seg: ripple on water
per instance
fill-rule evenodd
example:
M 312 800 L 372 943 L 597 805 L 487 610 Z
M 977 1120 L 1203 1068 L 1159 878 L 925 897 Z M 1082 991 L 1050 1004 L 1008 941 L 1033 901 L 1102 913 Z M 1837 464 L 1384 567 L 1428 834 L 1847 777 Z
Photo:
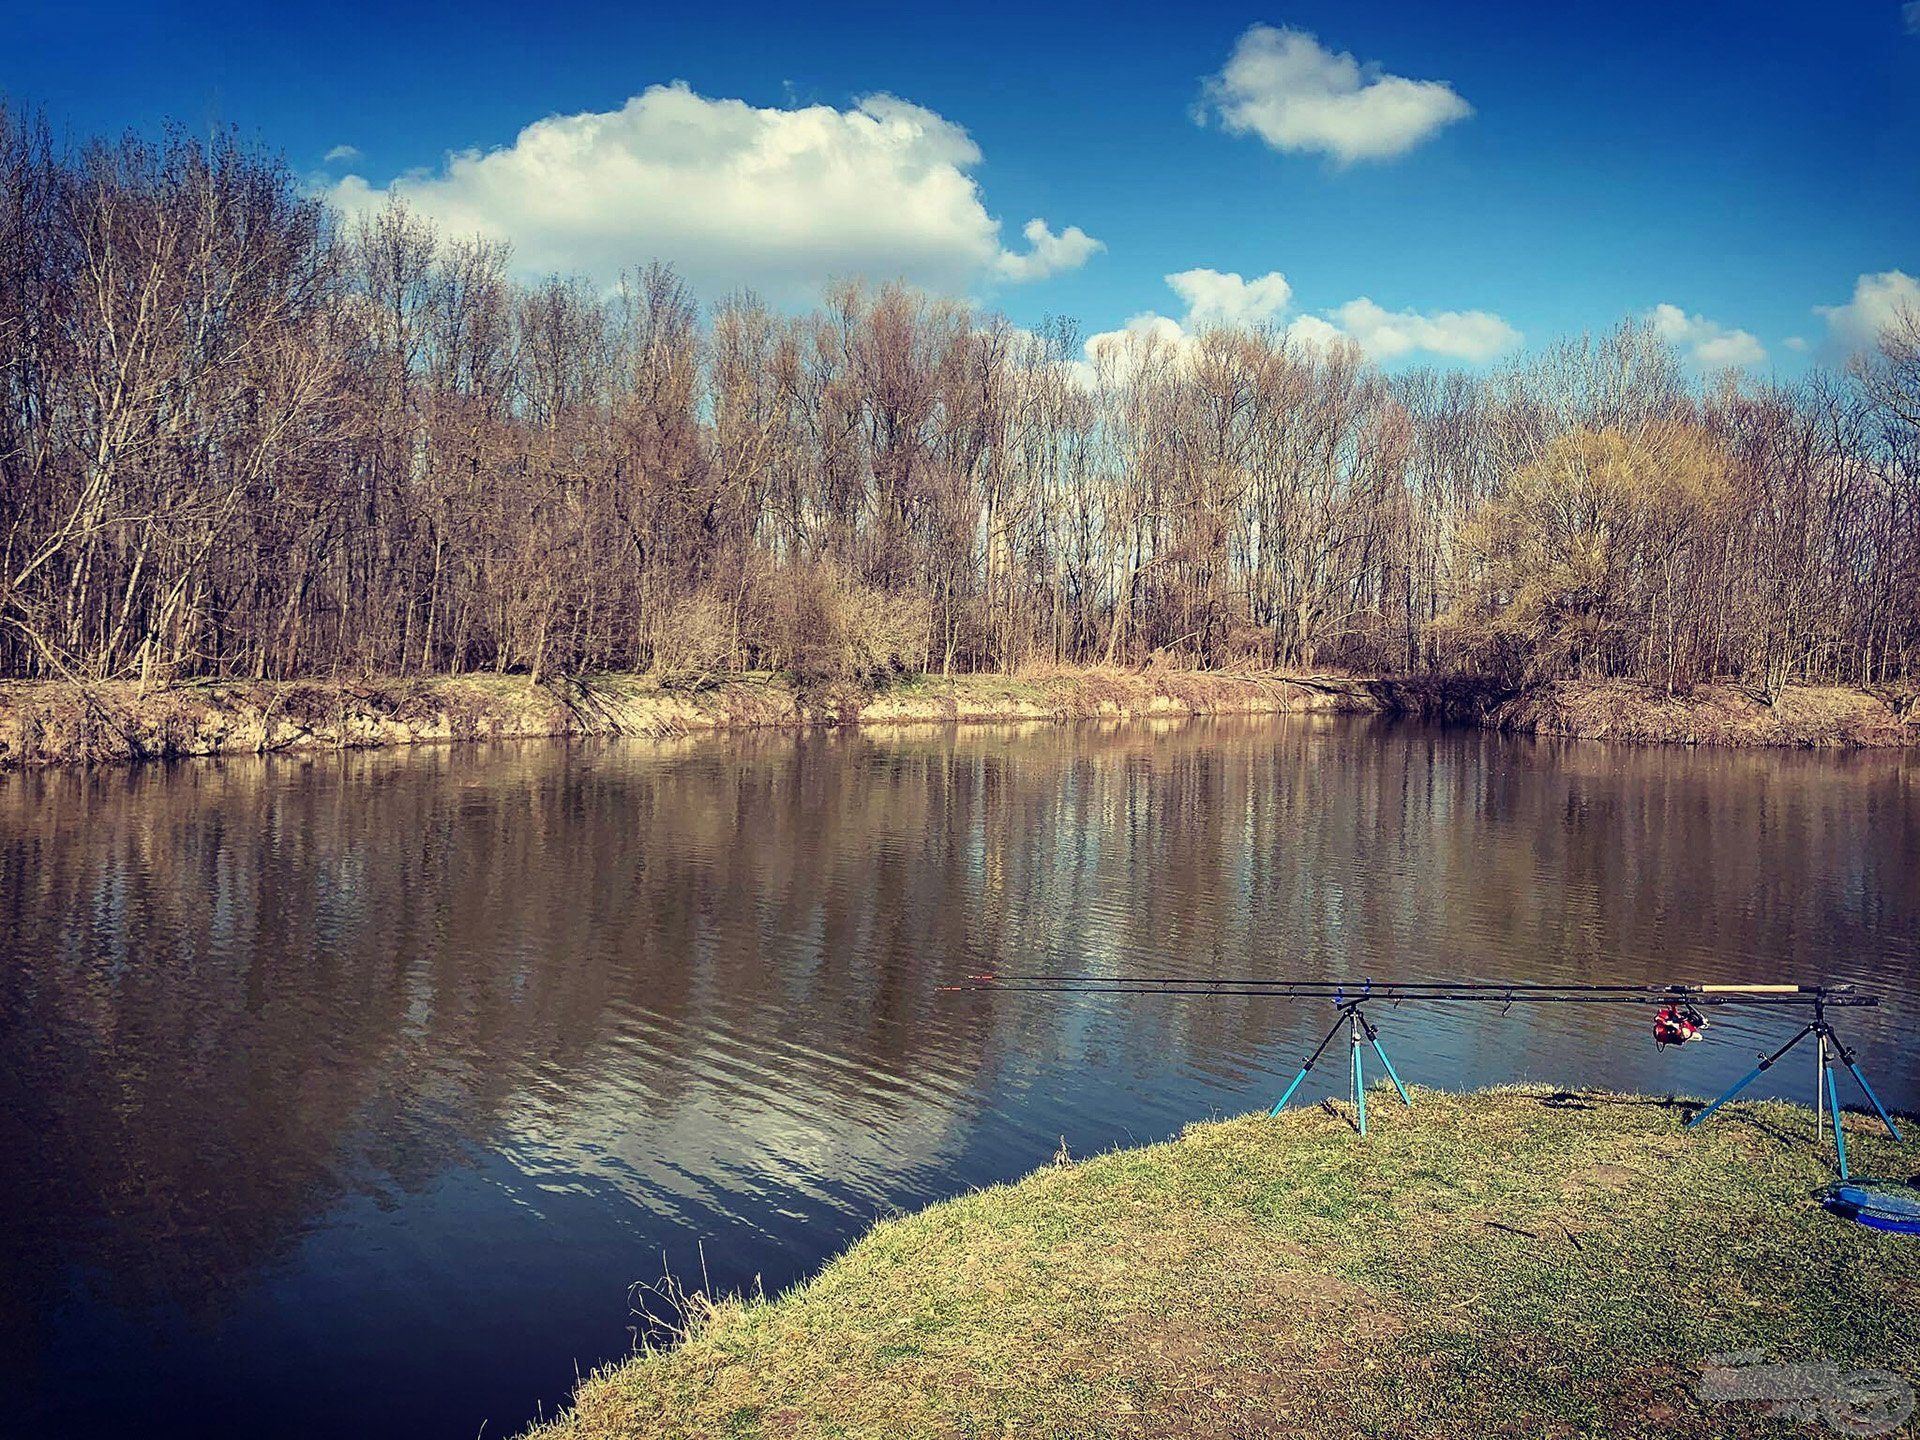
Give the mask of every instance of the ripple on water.
M 0 792 L 0 1123 L 10 1164 L 0 1170 L 0 1370 L 14 1415 L 48 1433 L 126 1432 L 167 1414 L 314 1434 L 508 1433 L 644 1326 L 628 1287 L 670 1271 L 727 1289 L 792 1282 L 885 1212 L 1020 1174 L 1054 1154 L 1166 1137 L 1190 1119 L 1269 1105 L 1331 1019 L 1321 1008 L 1237 996 L 1201 1003 L 942 991 L 977 971 L 1586 981 L 1821 977 L 1889 989 L 1901 1002 L 1840 1021 L 1891 1104 L 1920 1106 L 1910 986 L 1920 916 L 1920 765 L 1907 756 L 1708 755 L 1524 743 L 1473 733 L 1315 720 L 1046 730 L 1014 740 L 992 731 L 516 746 L 240 762 L 103 776 L 12 776 Z M 1373 1017 L 1408 1080 L 1451 1087 L 1518 1078 L 1699 1093 L 1724 1085 L 1785 1036 L 1778 1016 L 1716 1010 L 1708 1044 L 1656 1052 L 1643 1011 L 1553 1005 L 1528 1010 L 1384 1008 Z M 1309 1082 L 1307 1100 L 1345 1087 L 1337 1064 Z M 1806 1067 L 1783 1066 L 1775 1090 L 1808 1089 Z

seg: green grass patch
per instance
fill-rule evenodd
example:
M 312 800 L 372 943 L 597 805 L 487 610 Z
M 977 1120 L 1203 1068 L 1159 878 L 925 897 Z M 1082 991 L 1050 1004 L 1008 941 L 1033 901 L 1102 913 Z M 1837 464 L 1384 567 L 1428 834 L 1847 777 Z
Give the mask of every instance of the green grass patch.
M 724 1300 L 704 1309 L 681 1345 L 635 1357 L 584 1382 L 571 1411 L 537 1433 L 552 1440 L 642 1436 L 1218 1437 L 1293 1436 L 1770 1436 L 1823 1432 L 1819 1416 L 1779 1417 L 1762 1402 L 1709 1403 L 1694 1392 L 1703 1361 L 1732 1351 L 1920 1379 L 1920 1241 L 1871 1231 L 1824 1214 L 1813 1195 L 1830 1177 L 1812 1143 L 1812 1113 L 1786 1105 L 1737 1106 L 1690 1134 L 1680 1103 L 1515 1087 L 1462 1096 L 1417 1090 L 1411 1111 L 1379 1092 L 1365 1140 L 1328 1106 L 1193 1127 L 1175 1143 L 1103 1155 L 882 1223 L 814 1279 L 773 1300 Z M 1855 1171 L 1909 1175 L 1916 1158 L 1848 1117 Z

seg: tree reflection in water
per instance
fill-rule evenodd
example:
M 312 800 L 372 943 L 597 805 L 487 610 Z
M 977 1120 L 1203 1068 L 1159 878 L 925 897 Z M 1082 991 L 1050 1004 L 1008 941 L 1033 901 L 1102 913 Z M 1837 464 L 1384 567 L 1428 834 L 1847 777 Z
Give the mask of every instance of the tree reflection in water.
M 280 1433 L 506 1434 L 628 1341 L 627 1283 L 705 1264 L 715 1285 L 783 1284 L 810 1269 L 881 1212 L 1032 1168 L 1066 1135 L 1074 1152 L 1169 1133 L 1189 1117 L 1265 1104 L 1324 1018 L 1303 1006 L 1238 998 L 1198 1003 L 944 994 L 939 987 L 991 967 L 1127 973 L 1643 980 L 1821 976 L 1901 990 L 1913 976 L 1920 904 L 1920 760 L 1554 745 L 1375 722 L 1298 719 L 527 745 L 16 776 L 0 781 L 0 1138 L 10 1162 L 0 1174 L 0 1365 L 21 1414 L 62 1432 L 202 1433 L 208 1412 Z M 1548 1006 L 1529 1014 L 1382 1012 L 1409 1079 L 1449 1086 L 1523 1077 L 1699 1093 L 1742 1071 L 1767 1022 L 1732 1016 L 1683 1058 L 1654 1053 L 1636 1012 Z M 1848 1025 L 1890 1104 L 1920 1104 L 1906 1009 L 1895 1004 Z

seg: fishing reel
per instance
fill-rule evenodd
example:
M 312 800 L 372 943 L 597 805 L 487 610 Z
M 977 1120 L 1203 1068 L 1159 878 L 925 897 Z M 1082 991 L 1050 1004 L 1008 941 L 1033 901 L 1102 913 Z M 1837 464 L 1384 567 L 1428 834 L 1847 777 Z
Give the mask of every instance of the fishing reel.
M 1681 1003 L 1662 1006 L 1657 1010 L 1653 1023 L 1653 1033 L 1657 1047 L 1677 1046 L 1703 1038 L 1703 1032 L 1709 1023 L 1699 1009 L 1689 1004 Z

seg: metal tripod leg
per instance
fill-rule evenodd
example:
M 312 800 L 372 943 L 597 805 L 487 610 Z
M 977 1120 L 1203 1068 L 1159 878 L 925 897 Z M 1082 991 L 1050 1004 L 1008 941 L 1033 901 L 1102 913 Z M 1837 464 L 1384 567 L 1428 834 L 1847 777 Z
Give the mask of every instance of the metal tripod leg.
M 1849 1179 L 1849 1171 L 1841 1113 L 1837 1097 L 1837 1085 L 1831 1069 L 1825 1063 L 1825 1036 L 1822 1040 L 1822 1077 L 1826 1093 L 1825 1097 L 1831 1111 L 1839 1174 L 1842 1180 Z M 1818 1109 L 1820 1097 L 1816 1095 L 1816 1109 Z
M 1378 1031 L 1366 1018 L 1357 1001 L 1341 1004 L 1339 1017 L 1312 1052 L 1269 1112 L 1270 1117 L 1278 1116 L 1343 1027 L 1347 1029 L 1350 1047 L 1350 1099 L 1360 1133 L 1365 1136 L 1369 1128 L 1366 1112 L 1363 1047 L 1369 1044 L 1379 1058 L 1404 1104 L 1411 1105 L 1410 1095 L 1378 1038 Z
M 1361 1054 L 1361 1023 L 1356 1012 L 1350 1018 L 1350 1030 L 1353 1100 L 1357 1114 L 1359 1133 L 1364 1137 L 1367 1133 L 1364 1083 Z
M 1339 1031 L 1347 1022 L 1347 1015 L 1343 1012 L 1319 1044 L 1304 1061 L 1301 1068 L 1280 1098 L 1270 1110 L 1270 1117 L 1277 1117 Z
M 1410 1107 L 1411 1102 L 1409 1093 L 1379 1041 L 1377 1029 L 1370 1024 L 1362 1013 L 1359 1017 L 1363 1032 L 1381 1062 L 1404 1104 Z
M 1762 1058 L 1757 1066 L 1689 1121 L 1685 1128 L 1696 1128 L 1750 1085 L 1803 1040 L 1818 1033 L 1820 1027 L 1810 1022 L 1790 1040 L 1771 1055 Z
M 1823 1140 L 1826 1109 L 1825 1102 L 1831 1089 L 1831 1076 L 1827 1061 L 1827 1039 L 1825 1031 L 1816 1027 L 1816 1081 L 1814 1110 L 1816 1119 L 1816 1147 Z M 1838 1127 L 1836 1121 L 1836 1139 L 1838 1144 Z
M 1817 1144 L 1824 1141 L 1827 1124 L 1831 1121 L 1839 1173 L 1843 1179 L 1850 1175 L 1841 1110 L 1837 1095 L 1837 1082 L 1828 1049 L 1855 1078 L 1891 1137 L 1899 1142 L 1900 1132 L 1870 1086 L 1853 1055 L 1823 1018 L 1818 1016 L 1793 1037 L 1687 1123 L 1687 1128 L 1695 1128 L 1735 1097 L 1800 1042 L 1810 1036 L 1816 1040 L 1816 1089 L 1814 1099 Z
M 1891 1138 L 1898 1142 L 1902 1141 L 1901 1133 L 1869 1084 L 1857 1063 L 1853 1053 L 1829 1027 L 1828 1034 L 1841 1063 L 1847 1068 L 1866 1097 Z

